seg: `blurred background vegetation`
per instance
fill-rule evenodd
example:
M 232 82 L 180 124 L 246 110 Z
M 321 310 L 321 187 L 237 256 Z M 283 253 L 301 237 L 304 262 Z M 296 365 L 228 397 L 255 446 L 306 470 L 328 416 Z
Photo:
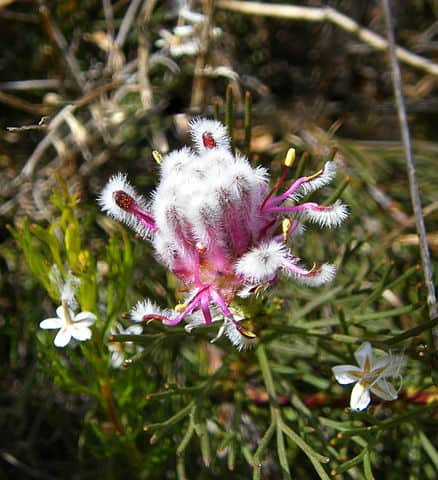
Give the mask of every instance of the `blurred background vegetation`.
M 157 43 L 163 32 L 183 23 L 177 2 L 145 0 L 0 0 L 0 217 L 0 478 L 38 479 L 201 478 L 289 478 L 288 468 L 294 478 L 335 478 L 435 479 L 438 469 L 436 362 L 429 321 L 416 236 L 387 56 L 331 24 L 272 18 L 231 12 L 212 2 L 192 2 L 190 9 L 205 14 L 211 30 L 219 27 L 223 33 L 204 38 L 208 50 L 175 58 Z M 235 146 L 243 148 L 243 116 L 245 91 L 252 96 L 251 161 L 267 166 L 275 179 L 288 146 L 309 154 L 304 171 L 313 173 L 336 146 L 337 186 L 349 182 L 342 195 L 351 212 L 350 221 L 336 232 L 310 230 L 296 248 L 298 256 L 336 261 L 340 272 L 333 284 L 314 291 L 282 281 L 262 302 L 255 318 L 275 383 L 277 402 L 270 402 L 259 353 L 237 353 L 226 342 L 210 345 L 211 332 L 199 331 L 187 336 L 182 329 L 162 330 L 156 326 L 145 327 L 140 349 L 126 349 L 126 368 L 111 368 L 107 334 L 116 332 L 116 322 L 129 326 L 124 314 L 139 298 L 151 297 L 164 306 L 173 306 L 180 296 L 174 279 L 153 259 L 151 247 L 100 214 L 95 198 L 111 174 L 124 170 L 143 194 L 152 192 L 158 177 L 151 150 L 166 152 L 187 143 L 187 119 L 196 114 L 225 116 L 224 94 L 229 83 L 233 92 Z M 432 259 L 435 265 L 438 251 L 437 138 L 438 106 L 437 75 L 402 65 L 403 81 Z M 397 402 L 376 403 L 365 413 L 353 413 L 347 409 L 349 392 L 335 384 L 330 367 L 351 361 L 352 353 L 364 339 L 387 350 L 394 347 L 410 358 Z M 38 329 L 39 321 L 52 316 L 59 301 L 47 278 L 52 264 L 71 269 L 87 287 L 79 294 L 81 307 L 100 314 L 91 345 L 62 350 L 54 348 L 52 334 Z M 434 62 L 438 61 L 438 7 L 435 0 L 392 1 L 398 44 Z M 380 1 L 294 1 L 294 5 L 318 7 L 329 5 L 373 31 L 386 36 Z M 277 433 L 263 452 L 261 473 L 253 457 L 270 423 L 273 408 L 316 451 L 331 460 L 315 469 L 294 439 Z

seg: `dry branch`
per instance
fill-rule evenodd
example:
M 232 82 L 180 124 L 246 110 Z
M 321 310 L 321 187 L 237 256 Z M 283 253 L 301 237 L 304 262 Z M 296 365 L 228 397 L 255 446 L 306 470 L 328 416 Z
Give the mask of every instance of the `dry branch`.
M 422 211 L 421 199 L 412 151 L 411 141 L 402 88 L 402 83 L 400 70 L 396 54 L 395 41 L 391 12 L 389 4 L 389 0 L 382 0 L 382 4 L 385 16 L 389 47 L 390 62 L 396 103 L 399 120 L 402 139 L 404 147 L 410 191 L 411 200 L 416 222 L 416 226 L 419 239 L 419 246 L 426 286 L 428 294 L 427 301 L 429 309 L 430 319 L 432 320 L 438 316 L 438 308 L 433 277 L 433 273 L 424 219 Z M 438 347 L 438 329 L 435 329 L 435 343 Z
M 327 21 L 354 35 L 360 40 L 377 50 L 387 50 L 389 46 L 387 41 L 381 36 L 366 28 L 362 27 L 356 22 L 347 16 L 330 7 L 311 7 L 295 6 L 275 4 L 267 4 L 259 2 L 253 2 L 230 0 L 218 0 L 215 4 L 217 8 L 248 14 L 263 16 L 276 17 L 293 20 L 302 20 L 312 22 L 322 22 Z M 413 67 L 433 75 L 438 76 L 438 64 L 413 53 L 402 47 L 396 47 L 396 54 L 399 60 Z

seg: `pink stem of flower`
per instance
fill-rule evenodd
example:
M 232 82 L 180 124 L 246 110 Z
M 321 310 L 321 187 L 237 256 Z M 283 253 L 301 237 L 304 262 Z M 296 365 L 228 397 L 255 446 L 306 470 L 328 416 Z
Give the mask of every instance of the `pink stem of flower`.
M 293 194 L 301 185 L 309 181 L 309 177 L 300 177 L 283 193 L 280 195 L 275 197 L 269 198 L 269 194 L 262 205 L 261 210 L 264 211 L 268 209 L 273 205 L 277 205 L 282 202 L 289 198 L 289 196 Z
M 310 210 L 315 209 L 326 210 L 324 209 L 329 209 L 332 207 L 323 207 L 316 203 L 312 202 L 307 202 L 302 204 L 294 206 L 274 206 L 266 208 L 264 212 L 271 213 L 279 213 L 294 212 L 298 212 L 310 209 Z
M 283 268 L 284 268 L 297 275 L 306 276 L 307 276 L 312 273 L 312 272 L 299 267 L 291 262 L 290 262 L 283 264 Z
M 135 202 L 131 207 L 131 213 L 147 228 L 151 230 L 155 231 L 159 230 L 155 223 L 155 220 L 152 214 L 144 210 Z
M 210 325 L 212 322 L 212 318 L 211 313 L 209 307 L 209 295 L 204 295 L 201 297 L 200 304 L 201 308 L 205 321 L 206 325 Z M 208 291 L 207 294 L 209 293 Z

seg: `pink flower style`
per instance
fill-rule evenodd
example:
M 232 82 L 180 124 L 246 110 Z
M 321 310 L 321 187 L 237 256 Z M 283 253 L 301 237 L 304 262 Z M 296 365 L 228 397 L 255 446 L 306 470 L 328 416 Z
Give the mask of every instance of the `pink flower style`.
M 336 227 L 347 217 L 346 206 L 339 201 L 328 207 L 312 202 L 298 203 L 301 198 L 331 182 L 336 174 L 334 161 L 327 162 L 322 170 L 311 176 L 298 178 L 282 193 L 278 193 L 294 160 L 295 151 L 291 148 L 287 154 L 283 175 L 270 190 L 268 171 L 262 167 L 253 168 L 245 157 L 233 153 L 225 128 L 219 121 L 196 119 L 189 124 L 195 150 L 184 147 L 160 158 L 160 182 L 149 203 L 128 183 L 126 175 L 119 173 L 113 176 L 99 196 L 99 203 L 106 213 L 128 225 L 142 237 L 151 241 L 159 260 L 181 280 L 189 292 L 183 304 L 165 312 L 148 300 L 141 301 L 131 310 L 131 318 L 136 321 L 161 320 L 165 325 L 174 326 L 185 320 L 188 328 L 223 320 L 219 336 L 224 332 L 235 346 L 243 350 L 255 342 L 256 336 L 241 325 L 242 313 L 231 305 L 235 295 L 247 297 L 274 283 L 280 272 L 307 286 L 317 287 L 333 279 L 336 271 L 335 266 L 327 263 L 307 269 L 299 263 L 300 259 L 290 252 L 289 246 L 294 236 L 302 232 L 302 222 L 306 220 L 324 227 Z

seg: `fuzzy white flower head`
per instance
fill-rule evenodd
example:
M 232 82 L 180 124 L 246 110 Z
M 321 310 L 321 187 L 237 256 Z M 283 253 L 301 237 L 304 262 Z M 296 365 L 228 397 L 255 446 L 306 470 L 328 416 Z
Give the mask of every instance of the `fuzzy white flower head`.
M 54 345 L 58 347 L 64 347 L 70 342 L 72 338 L 79 341 L 85 341 L 90 339 L 92 335 L 91 329 L 89 327 L 95 323 L 96 317 L 92 312 L 85 311 L 75 315 L 73 311 L 65 304 L 59 306 L 56 311 L 57 317 L 45 319 L 38 325 L 43 329 L 60 329 L 54 340 Z
M 298 265 L 299 259 L 291 251 L 291 237 L 302 230 L 300 221 L 308 220 L 321 226 L 331 227 L 339 225 L 347 215 L 347 208 L 340 201 L 330 206 L 307 201 L 292 203 L 295 193 L 299 196 L 318 189 L 330 182 L 335 174 L 334 163 L 328 162 L 323 169 L 310 176 L 299 177 L 286 187 L 288 168 L 292 166 L 295 156 L 295 149 L 289 149 L 284 162 L 285 171 L 270 189 L 268 172 L 263 167 L 253 167 L 247 158 L 233 152 L 226 126 L 215 120 L 196 118 L 190 122 L 189 127 L 194 146 L 192 150 L 186 147 L 158 159 L 161 164 L 160 180 L 149 205 L 137 195 L 121 173 L 112 178 L 99 199 L 102 209 L 111 215 L 148 234 L 153 245 L 157 258 L 175 274 L 190 294 L 175 310 L 162 310 L 147 300 L 138 303 L 131 312 L 133 320 L 146 322 L 157 320 L 168 326 L 175 326 L 186 320 L 188 330 L 200 323 L 209 325 L 216 321 L 217 311 L 224 320 L 220 334 L 226 334 L 239 349 L 247 348 L 255 342 L 255 335 L 246 329 L 233 312 L 233 300 L 236 295 L 244 297 L 259 293 L 269 285 L 273 284 L 282 273 L 305 285 L 317 287 L 333 279 L 336 269 L 334 265 L 325 264 L 307 269 Z M 190 29 L 179 32 L 184 36 Z
M 370 391 L 381 399 L 389 401 L 397 399 L 397 392 L 392 384 L 388 382 L 388 378 L 400 378 L 405 359 L 404 355 L 393 355 L 391 354 L 383 356 L 374 361 L 372 347 L 369 342 L 364 342 L 354 354 L 359 366 L 349 365 L 341 365 L 333 367 L 332 370 L 338 383 L 344 385 L 356 383 L 351 393 L 350 406 L 352 410 L 359 411 L 364 410 L 369 404 L 371 400 Z
M 262 283 L 268 281 L 273 278 L 278 270 L 282 267 L 289 256 L 287 247 L 283 244 L 276 241 L 264 243 L 253 249 L 241 257 L 236 266 L 236 273 L 243 276 L 248 283 Z
M 191 136 L 196 149 L 198 153 L 201 153 L 212 149 L 221 148 L 228 150 L 230 150 L 230 140 L 227 133 L 226 127 L 218 121 L 200 118 L 195 118 L 190 123 Z

